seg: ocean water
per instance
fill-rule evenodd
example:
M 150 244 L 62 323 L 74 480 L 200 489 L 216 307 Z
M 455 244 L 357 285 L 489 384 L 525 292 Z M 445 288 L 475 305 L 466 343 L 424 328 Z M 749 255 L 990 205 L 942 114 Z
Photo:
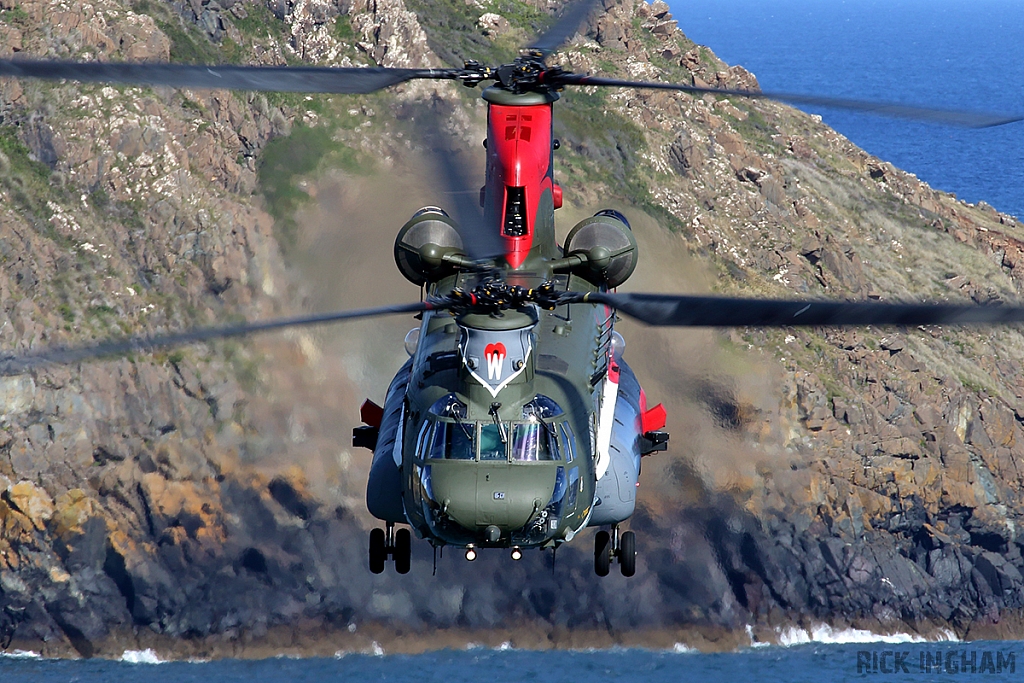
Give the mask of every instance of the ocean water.
M 1024 115 L 1024 5 L 1018 0 L 667 0 L 681 29 L 694 41 L 708 46 L 727 63 L 743 65 L 756 75 L 763 89 Z M 1001 211 L 1024 218 L 1024 122 L 988 129 L 965 129 L 832 110 L 805 107 L 864 149 L 920 177 L 935 188 L 956 193 L 958 197 L 972 203 L 984 200 Z
M 130 653 L 124 661 L 95 660 L 83 661 L 46 660 L 28 657 L 0 657 L 0 680 L 10 683 L 128 683 L 142 680 L 148 683 L 324 683 L 328 681 L 411 683 L 460 683 L 464 681 L 531 681 L 539 683 L 570 683 L 604 681 L 634 681 L 676 683 L 695 680 L 704 683 L 746 681 L 755 676 L 758 683 L 803 683 L 873 679 L 896 680 L 964 681 L 980 676 L 985 681 L 1019 681 L 1024 673 L 1024 642 L 926 643 L 893 642 L 841 643 L 834 642 L 753 648 L 734 653 L 700 654 L 679 646 L 672 652 L 631 649 L 588 651 L 528 651 L 478 648 L 459 651 L 448 650 L 417 655 L 382 655 L 360 654 L 314 659 L 221 660 L 210 662 L 159 662 L 149 653 Z

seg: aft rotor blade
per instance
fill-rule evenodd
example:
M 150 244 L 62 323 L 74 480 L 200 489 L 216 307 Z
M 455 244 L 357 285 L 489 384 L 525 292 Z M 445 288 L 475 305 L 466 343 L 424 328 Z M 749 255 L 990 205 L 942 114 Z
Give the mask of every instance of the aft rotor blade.
M 0 357 L 0 375 L 10 375 L 22 373 L 45 363 L 72 363 L 93 358 L 121 355 L 134 352 L 143 352 L 217 339 L 235 337 L 274 330 L 323 324 L 402 313 L 413 313 L 445 307 L 435 302 L 428 301 L 364 309 L 300 316 L 193 329 L 175 333 L 108 340 L 95 344 L 53 347 L 20 355 Z
M 448 106 L 442 102 L 433 102 L 428 115 L 419 115 L 417 128 L 428 147 L 431 159 L 436 169 L 438 181 L 444 191 L 446 198 L 445 204 L 453 210 L 467 256 L 476 261 L 489 261 L 502 255 L 507 251 L 499 233 L 500 225 L 489 226 L 485 224 L 483 211 L 480 202 L 480 182 L 474 174 L 470 173 L 463 156 L 456 151 L 465 148 L 445 132 L 444 121 L 447 113 L 436 108 Z
M 570 4 L 559 20 L 531 44 L 528 48 L 541 52 L 544 57 L 553 52 L 578 31 L 581 25 L 598 4 L 597 0 L 577 0 L 577 2 Z
M 620 312 L 647 324 L 659 326 L 716 327 L 848 326 L 857 325 L 937 325 L 992 324 L 1024 322 L 1024 306 L 982 305 L 971 306 L 937 303 L 923 303 L 919 304 L 798 300 L 778 300 L 633 293 L 592 293 L 578 296 L 577 301 L 606 304 Z
M 582 74 L 559 74 L 551 84 L 564 85 L 582 85 L 671 90 L 697 94 L 707 94 L 754 99 L 771 99 L 795 105 L 819 106 L 963 127 L 978 128 L 997 126 L 1024 120 L 1024 115 L 1014 115 L 930 108 L 892 103 L 767 91 L 756 91 L 712 88 L 660 82 L 645 82 L 590 76 Z
M 67 79 L 85 82 L 97 82 L 199 89 L 231 89 L 236 90 L 360 94 L 372 92 L 413 79 L 455 79 L 458 69 L 407 69 L 376 67 L 363 68 L 276 66 L 242 66 L 226 65 L 214 66 L 154 63 L 129 63 L 69 62 L 20 60 L 0 60 L 0 76 L 57 80 Z

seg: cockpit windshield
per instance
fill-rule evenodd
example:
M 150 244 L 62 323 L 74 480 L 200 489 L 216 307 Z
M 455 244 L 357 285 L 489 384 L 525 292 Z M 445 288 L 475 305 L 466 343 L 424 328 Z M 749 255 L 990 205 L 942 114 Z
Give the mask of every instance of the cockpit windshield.
M 553 426 L 536 421 L 515 424 L 513 433 L 511 458 L 515 461 L 546 461 L 559 459 L 559 449 Z
M 475 423 L 459 423 L 437 422 L 434 427 L 433 434 L 430 442 L 428 458 L 437 459 L 473 460 L 476 456 L 474 444 L 475 428 Z
M 485 423 L 480 425 L 480 460 L 507 460 L 506 444 L 502 437 L 501 431 L 498 424 L 493 423 L 487 424 Z
M 564 413 L 558 405 L 548 397 L 538 396 L 523 407 L 523 420 L 510 422 L 484 421 L 466 421 L 466 407 L 453 393 L 433 403 L 430 410 L 432 419 L 425 424 L 417 445 L 418 454 L 421 459 L 475 460 L 486 461 L 536 462 L 563 460 L 563 450 L 567 459 L 572 459 L 571 428 L 562 417 Z

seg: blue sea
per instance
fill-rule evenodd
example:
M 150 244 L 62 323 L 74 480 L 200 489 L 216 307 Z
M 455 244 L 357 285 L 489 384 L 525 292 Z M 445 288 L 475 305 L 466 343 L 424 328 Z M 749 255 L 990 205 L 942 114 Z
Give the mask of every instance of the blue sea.
M 1018 0 L 667 0 L 681 29 L 694 41 L 708 46 L 728 64 L 740 64 L 757 75 L 762 89 L 1024 115 L 1024 4 Z M 971 203 L 985 201 L 1001 211 L 1024 218 L 1024 122 L 982 130 L 949 127 L 825 109 L 804 108 L 822 116 L 824 121 L 862 148 L 914 174 L 937 189 L 948 191 Z
M 960 681 L 976 679 L 988 681 L 1019 681 L 1024 673 L 1024 642 L 977 642 L 973 643 L 904 644 L 896 643 L 828 644 L 812 643 L 788 647 L 774 646 L 721 654 L 631 649 L 588 651 L 449 650 L 416 655 L 352 655 L 313 659 L 221 660 L 217 661 L 152 663 L 152 657 L 130 657 L 150 661 L 146 663 L 102 660 L 70 661 L 23 658 L 0 658 L 0 680 L 9 683 L 128 683 L 142 680 L 148 683 L 324 683 L 331 681 L 414 683 L 454 683 L 477 681 L 568 683 L 607 681 L 641 681 L 653 683 L 678 683 L 688 681 L 709 683 L 745 681 L 799 683 L 857 680 L 905 680 Z

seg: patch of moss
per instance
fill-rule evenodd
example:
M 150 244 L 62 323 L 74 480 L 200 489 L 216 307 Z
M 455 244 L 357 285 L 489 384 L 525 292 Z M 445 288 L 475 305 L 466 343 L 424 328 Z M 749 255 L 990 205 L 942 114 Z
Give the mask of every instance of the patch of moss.
M 74 312 L 72 308 L 69 303 L 63 301 L 58 307 L 58 311 L 64 320 L 68 323 L 74 322 L 75 317 Z
M 353 45 L 356 39 L 356 34 L 351 22 L 350 17 L 346 15 L 340 15 L 336 18 L 333 32 L 336 39 L 343 44 L 348 45 Z

